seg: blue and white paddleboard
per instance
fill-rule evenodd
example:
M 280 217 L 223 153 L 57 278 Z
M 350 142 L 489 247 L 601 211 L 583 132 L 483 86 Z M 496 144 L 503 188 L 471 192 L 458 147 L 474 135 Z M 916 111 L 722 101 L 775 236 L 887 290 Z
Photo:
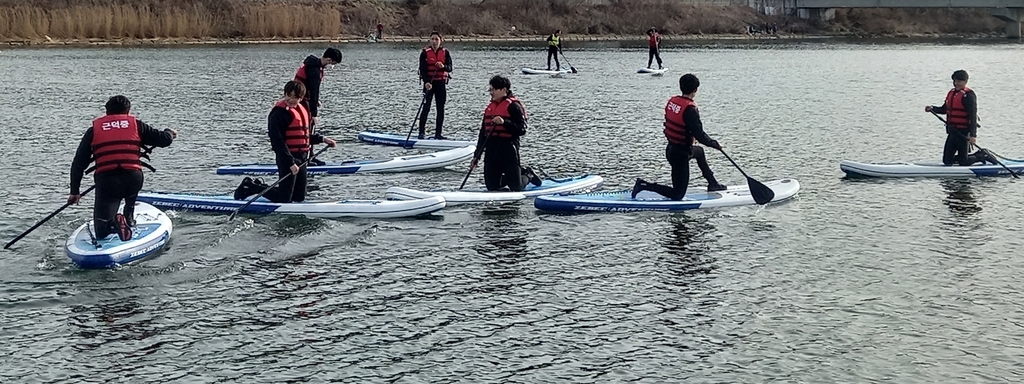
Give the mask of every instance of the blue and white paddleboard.
M 564 68 L 557 70 L 536 69 L 530 68 L 522 68 L 522 73 L 526 75 L 561 75 L 574 73 L 569 69 Z
M 638 72 L 636 73 L 641 74 L 662 75 L 668 71 L 668 68 L 656 69 L 646 68 L 642 68 L 636 71 Z
M 382 218 L 410 217 L 433 212 L 441 209 L 446 205 L 443 197 L 433 197 L 408 201 L 358 200 L 353 199 L 336 201 L 289 203 L 275 203 L 265 198 L 261 197 L 241 211 L 241 213 L 256 214 L 289 214 L 323 218 L 355 217 Z M 169 210 L 221 213 L 229 214 L 246 204 L 247 200 L 235 200 L 231 195 L 215 195 L 180 193 L 147 192 L 139 194 L 138 200 Z
M 370 160 L 348 161 L 337 163 L 330 163 L 320 166 L 308 166 L 308 174 L 347 174 L 375 172 L 379 173 L 392 172 L 407 172 L 446 167 L 470 159 L 475 151 L 475 146 L 471 145 L 466 147 L 456 148 L 438 152 L 418 155 L 396 157 L 390 160 Z M 278 173 L 276 165 L 272 164 L 225 165 L 217 168 L 217 174 L 240 174 L 255 175 L 274 174 Z
M 363 131 L 358 134 L 358 140 L 373 144 L 379 144 L 393 146 L 398 146 L 421 149 L 442 149 L 461 148 L 476 144 L 476 139 L 453 139 L 439 140 L 431 138 L 419 139 L 414 135 L 385 133 L 372 131 Z
M 682 200 L 673 201 L 651 191 L 642 191 L 635 198 L 631 198 L 631 191 L 627 191 L 566 195 L 540 196 L 534 201 L 535 208 L 546 211 L 569 212 L 610 211 L 617 212 L 640 211 L 680 211 L 756 204 L 746 184 L 741 186 L 731 186 L 725 191 L 708 192 L 704 190 L 690 190 Z M 796 179 L 782 179 L 763 183 L 774 191 L 775 197 L 771 202 L 776 202 L 788 199 L 796 195 L 800 187 Z
M 843 159 L 840 163 L 840 169 L 850 177 L 966 177 L 989 176 L 1009 176 L 1010 172 L 1001 166 L 987 163 L 984 165 L 980 164 L 969 166 L 946 166 L 938 162 L 900 163 L 862 163 Z M 1001 161 L 1005 166 L 1017 174 L 1024 174 L 1024 162 L 1008 161 Z
M 91 269 L 112 268 L 146 258 L 160 251 L 168 244 L 173 227 L 169 217 L 154 206 L 141 202 L 136 202 L 134 215 L 136 224 L 132 229 L 132 238 L 123 243 L 115 232 L 103 239 L 96 239 L 95 245 L 90 235 L 92 228 L 92 219 L 78 228 L 67 240 L 65 246 L 65 251 L 68 257 L 77 265 L 82 268 Z
M 443 197 L 449 205 L 472 203 L 498 203 L 516 201 L 538 196 L 574 192 L 587 192 L 599 189 L 604 180 L 601 176 L 591 175 L 584 175 L 572 177 L 562 178 L 544 179 L 539 187 L 529 183 L 523 192 L 487 191 L 484 187 L 467 188 L 460 191 L 451 189 L 437 189 L 426 191 L 397 187 L 391 187 L 386 190 L 385 197 L 391 200 L 400 200 L 419 199 L 437 196 Z

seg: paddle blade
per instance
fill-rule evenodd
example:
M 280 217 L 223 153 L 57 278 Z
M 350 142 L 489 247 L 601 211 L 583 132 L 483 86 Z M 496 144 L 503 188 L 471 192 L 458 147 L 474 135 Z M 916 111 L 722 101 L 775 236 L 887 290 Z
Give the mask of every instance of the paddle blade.
M 577 70 L 575 67 L 570 66 L 571 72 L 575 74 L 579 72 Z
M 752 196 L 756 204 L 761 205 L 767 204 L 769 202 L 774 199 L 775 195 L 773 190 L 764 184 L 752 178 L 747 177 L 748 186 Z

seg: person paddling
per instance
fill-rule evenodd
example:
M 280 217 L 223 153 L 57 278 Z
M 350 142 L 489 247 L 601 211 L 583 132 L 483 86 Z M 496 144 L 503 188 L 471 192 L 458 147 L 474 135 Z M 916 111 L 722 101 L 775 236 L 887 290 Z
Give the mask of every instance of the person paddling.
M 657 59 L 658 69 L 663 69 L 662 63 L 662 59 L 660 57 L 660 44 L 661 38 L 655 27 L 651 27 L 647 32 L 649 39 L 649 59 L 647 69 L 650 69 L 652 64 L 653 59 Z
M 280 182 L 278 186 L 264 193 L 264 197 L 276 203 L 304 202 L 307 186 L 307 168 L 304 164 L 309 156 L 312 145 L 325 143 L 330 147 L 336 147 L 336 141 L 318 134 L 311 134 L 310 121 L 310 114 L 301 102 L 306 91 L 302 83 L 293 80 L 286 83 L 283 92 L 283 98 L 274 104 L 268 116 L 268 135 L 275 155 L 280 179 L 292 175 Z M 246 177 L 235 191 L 234 198 L 240 200 L 261 192 L 267 187 L 262 181 Z
M 652 191 L 677 202 L 685 197 L 690 178 L 689 163 L 690 158 L 696 159 L 703 176 L 708 182 L 707 192 L 726 190 L 727 186 L 720 184 L 715 178 L 707 162 L 704 148 L 692 146 L 696 141 L 709 147 L 721 150 L 722 146 L 717 141 L 710 138 L 704 131 L 694 99 L 700 84 L 699 80 L 694 74 L 684 74 L 679 81 L 681 95 L 671 97 L 665 107 L 664 133 L 668 141 L 666 156 L 671 167 L 672 187 L 646 181 L 640 178 L 636 180 L 631 196 L 635 198 L 640 191 Z
M 558 54 L 561 51 L 562 47 L 560 43 L 560 37 L 561 33 L 560 29 L 548 36 L 547 41 L 548 45 L 547 66 L 547 70 L 551 70 L 551 60 L 553 56 L 555 61 L 556 66 L 556 70 L 560 70 L 561 68 L 559 61 Z
M 975 145 L 978 125 L 976 96 L 973 90 L 967 87 L 968 73 L 964 70 L 957 70 L 952 75 L 953 87 L 947 94 L 943 106 L 926 106 L 924 111 L 947 115 L 946 124 L 947 137 L 945 141 L 942 160 L 943 164 L 948 166 L 956 164 L 963 166 L 968 166 L 975 163 L 988 161 L 997 165 L 997 161 L 984 151 L 980 150 L 972 154 L 968 154 L 970 145 Z
M 142 162 L 142 146 L 168 147 L 178 135 L 174 129 L 157 130 L 130 114 L 131 104 L 129 99 L 121 94 L 110 98 L 105 105 L 106 115 L 94 119 L 90 128 L 86 131 L 79 144 L 71 166 L 70 194 L 67 200 L 69 204 L 78 204 L 81 198 L 80 186 L 86 169 L 91 162 L 96 161 L 94 177 L 96 189 L 94 202 L 92 231 L 95 239 L 99 240 L 116 233 L 121 241 L 127 241 L 132 238 L 132 228 L 135 224 L 134 212 L 137 195 L 142 188 L 144 180 L 142 167 L 152 168 Z M 123 200 L 124 206 L 122 213 L 116 213 Z
M 489 85 L 490 101 L 485 109 L 473 159 L 470 166 L 471 171 L 476 168 L 481 155 L 486 152 L 484 167 L 484 177 L 487 190 L 494 191 L 507 187 L 512 191 L 523 191 L 528 182 L 540 187 L 542 182 L 530 168 L 522 168 L 518 151 L 520 144 L 519 138 L 526 134 L 527 118 L 525 106 L 512 94 L 510 80 L 500 75 L 490 78 Z
M 453 70 L 450 52 L 445 48 L 441 47 L 442 37 L 439 32 L 432 32 L 430 36 L 430 45 L 422 50 L 419 59 L 419 72 L 425 94 L 421 114 L 419 118 L 419 139 L 424 139 L 426 122 L 430 109 L 431 99 L 436 98 L 436 107 L 437 113 L 435 121 L 435 131 L 434 138 L 440 140 L 447 139 L 441 135 L 444 119 L 446 96 L 446 87 L 449 77 L 449 73 Z

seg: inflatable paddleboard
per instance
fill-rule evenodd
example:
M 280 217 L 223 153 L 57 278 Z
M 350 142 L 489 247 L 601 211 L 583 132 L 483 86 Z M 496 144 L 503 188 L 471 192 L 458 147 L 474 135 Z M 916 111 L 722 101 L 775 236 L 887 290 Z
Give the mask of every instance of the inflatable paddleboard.
M 455 139 L 437 140 L 432 138 L 418 139 L 415 135 L 406 140 L 407 134 L 397 134 L 369 131 L 363 131 L 358 134 L 358 140 L 369 143 L 421 149 L 443 149 L 460 148 L 476 144 L 476 139 Z
M 850 177 L 967 177 L 990 176 L 1009 176 L 1010 172 L 1001 166 L 988 163 L 984 165 L 978 164 L 970 166 L 946 166 L 938 162 L 902 163 L 862 163 L 843 159 L 840 163 L 840 169 Z M 1019 162 L 1002 160 L 1002 163 L 1016 174 L 1024 174 L 1024 162 Z
M 637 71 L 638 74 L 643 74 L 662 75 L 668 71 L 668 68 L 657 69 L 643 68 L 642 68 L 638 70 Z
M 542 180 L 541 186 L 528 185 L 524 191 L 516 192 L 488 191 L 482 187 L 464 189 L 460 191 L 452 189 L 438 189 L 427 191 L 396 187 L 392 187 L 386 190 L 385 197 L 391 200 L 399 200 L 420 199 L 431 197 L 440 196 L 444 198 L 448 205 L 474 203 L 500 203 L 516 201 L 538 196 L 561 193 L 582 192 L 588 192 L 600 188 L 604 181 L 602 177 L 594 175 L 583 175 L 574 177 L 546 179 Z
M 673 201 L 651 191 L 641 191 L 634 200 L 630 190 L 615 192 L 544 196 L 537 197 L 534 204 L 537 209 L 546 211 L 565 212 L 611 211 L 616 212 L 643 211 L 677 211 L 725 207 L 756 204 L 746 184 L 741 186 L 730 186 L 727 190 L 712 192 L 704 190 L 690 190 L 681 201 Z M 772 202 L 783 201 L 796 195 L 800 187 L 796 179 L 782 179 L 763 183 L 775 192 L 775 197 Z
M 522 73 L 526 75 L 555 75 L 570 74 L 572 73 L 571 69 L 548 70 L 544 69 L 522 68 Z
M 467 147 L 458 148 L 427 154 L 396 157 L 390 160 L 366 160 L 346 161 L 338 163 L 330 163 L 320 166 L 308 166 L 308 174 L 346 174 L 375 172 L 379 173 L 416 171 L 443 167 L 455 164 L 470 159 L 475 151 L 475 146 L 471 145 Z M 217 174 L 236 174 L 255 175 L 278 174 L 277 166 L 273 164 L 224 165 L 217 168 Z
M 241 213 L 260 214 L 289 214 L 323 218 L 355 217 L 370 218 L 391 218 L 415 216 L 434 212 L 443 208 L 446 204 L 443 197 L 435 197 L 406 201 L 360 200 L 351 200 L 291 203 L 275 203 L 265 198 L 261 197 L 241 211 Z M 230 214 L 245 204 L 248 200 L 235 200 L 231 195 L 215 195 L 180 193 L 149 192 L 151 193 L 139 193 L 138 200 L 169 210 L 184 210 Z
M 72 262 L 82 268 L 93 269 L 112 268 L 146 258 L 162 250 L 169 241 L 173 227 L 170 219 L 162 211 L 151 205 L 141 202 L 136 202 L 134 214 L 135 225 L 132 229 L 132 239 L 122 242 L 116 233 L 93 242 L 91 234 L 95 234 L 91 218 L 84 224 L 74 231 L 65 243 L 65 252 Z

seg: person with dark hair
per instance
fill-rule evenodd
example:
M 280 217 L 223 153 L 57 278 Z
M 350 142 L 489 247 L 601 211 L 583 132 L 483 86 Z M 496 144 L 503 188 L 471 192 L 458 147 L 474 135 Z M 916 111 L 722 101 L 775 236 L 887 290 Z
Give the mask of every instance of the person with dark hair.
M 339 64 L 342 60 L 342 55 L 341 51 L 335 48 L 327 48 L 322 57 L 318 58 L 313 55 L 309 55 L 298 69 L 293 80 L 300 82 L 305 86 L 306 94 L 302 102 L 312 118 L 311 123 L 311 127 L 315 126 L 318 122 L 321 90 L 325 67 Z
M 973 90 L 967 87 L 968 75 L 965 70 L 957 70 L 952 74 L 953 88 L 948 92 L 943 106 L 926 106 L 925 111 L 934 113 L 947 115 L 946 124 L 947 137 L 945 141 L 942 160 L 943 164 L 948 166 L 956 164 L 963 166 L 968 166 L 975 163 L 988 161 L 997 165 L 997 161 L 981 149 L 973 154 L 968 154 L 970 145 L 975 144 L 978 125 L 976 96 Z
M 302 83 L 294 80 L 286 83 L 283 92 L 283 98 L 274 104 L 268 116 L 268 134 L 275 156 L 280 178 L 294 176 L 281 181 L 278 186 L 264 193 L 264 197 L 276 203 L 304 202 L 307 186 L 307 167 L 306 162 L 309 158 L 312 145 L 325 143 L 330 147 L 335 147 L 335 141 L 319 134 L 311 134 L 309 111 L 300 103 L 306 91 Z M 234 199 L 241 200 L 263 191 L 267 186 L 261 181 L 246 177 L 234 193 Z
M 720 184 L 715 178 L 707 162 L 703 148 L 693 146 L 696 141 L 706 146 L 721 150 L 722 146 L 717 141 L 710 138 L 704 131 L 694 99 L 700 84 L 699 80 L 694 74 L 684 74 L 679 80 L 681 95 L 670 98 L 665 108 L 664 133 L 668 141 L 666 156 L 671 167 L 672 187 L 645 181 L 638 177 L 632 190 L 633 199 L 641 191 L 653 191 L 667 198 L 677 201 L 685 197 L 690 178 L 689 159 L 694 158 L 708 183 L 707 192 L 726 190 L 727 186 Z
M 649 59 L 647 67 L 649 69 L 651 68 L 652 62 L 656 57 L 659 69 L 663 69 L 662 62 L 659 51 L 661 38 L 655 27 L 651 27 L 647 32 L 649 39 Z
M 384 27 L 382 23 L 379 22 L 376 26 L 376 31 L 375 40 L 381 40 L 383 36 L 383 31 Z
M 94 202 L 92 231 L 95 239 L 103 239 L 116 232 L 122 242 L 132 238 L 132 228 L 135 224 L 134 209 L 137 196 L 143 185 L 144 179 L 142 167 L 153 168 L 142 162 L 142 146 L 168 147 L 178 135 L 172 128 L 158 131 L 130 114 L 131 104 L 129 99 L 121 94 L 110 98 L 105 105 L 106 115 L 92 120 L 92 126 L 85 133 L 79 144 L 71 166 L 71 180 L 68 204 L 77 204 L 81 198 L 80 186 L 87 166 L 92 162 L 96 162 L 94 177 L 96 190 Z M 121 213 L 116 213 L 123 200 L 125 205 Z
M 431 99 L 436 98 L 436 104 L 437 114 L 435 122 L 435 131 L 434 138 L 440 140 L 446 139 L 442 135 L 442 130 L 444 119 L 444 110 L 446 99 L 446 87 L 449 77 L 449 73 L 453 70 L 450 52 L 441 46 L 443 39 L 439 32 L 432 32 L 430 36 L 430 45 L 422 50 L 419 59 L 419 72 L 420 78 L 423 83 L 424 96 L 422 112 L 419 118 L 419 139 L 424 139 L 426 122 L 430 109 Z
M 560 29 L 548 36 L 547 41 L 548 45 L 547 66 L 547 70 L 551 70 L 551 60 L 553 56 L 556 64 L 556 71 L 561 69 L 559 61 L 558 54 L 561 51 L 562 47 L 560 43 L 560 37 L 561 33 Z
M 507 186 L 510 191 L 522 191 L 528 182 L 540 187 L 542 182 L 530 168 L 522 168 L 519 153 L 520 137 L 526 134 L 528 116 L 524 104 L 512 95 L 510 81 L 501 75 L 490 78 L 488 91 L 491 97 L 490 101 L 485 110 L 476 148 L 470 167 L 471 171 L 477 167 L 480 156 L 485 152 L 484 177 L 487 190 L 495 191 Z

